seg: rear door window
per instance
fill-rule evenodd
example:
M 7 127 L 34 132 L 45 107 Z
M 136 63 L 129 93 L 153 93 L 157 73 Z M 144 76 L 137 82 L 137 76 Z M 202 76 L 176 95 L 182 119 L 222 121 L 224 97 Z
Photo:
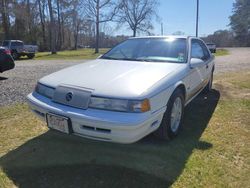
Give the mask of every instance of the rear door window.
M 200 44 L 203 50 L 204 56 L 204 60 L 208 60 L 210 58 L 210 54 L 205 44 L 201 41 L 199 41 Z

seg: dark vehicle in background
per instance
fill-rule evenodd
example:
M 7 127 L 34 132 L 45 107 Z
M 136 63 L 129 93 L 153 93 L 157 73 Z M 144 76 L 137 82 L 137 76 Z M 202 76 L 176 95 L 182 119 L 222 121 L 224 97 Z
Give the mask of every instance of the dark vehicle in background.
M 36 45 L 24 45 L 24 42 L 19 40 L 5 40 L 2 45 L 3 47 L 8 48 L 11 52 L 11 54 L 14 59 L 18 59 L 22 56 L 26 56 L 30 59 L 34 58 L 36 52 L 38 48 Z
M 211 53 L 216 53 L 216 44 L 212 43 L 206 43 L 207 46 Z
M 10 50 L 3 47 L 0 47 L 0 73 L 1 73 L 8 70 L 13 69 L 15 66 L 13 58 L 12 58 Z

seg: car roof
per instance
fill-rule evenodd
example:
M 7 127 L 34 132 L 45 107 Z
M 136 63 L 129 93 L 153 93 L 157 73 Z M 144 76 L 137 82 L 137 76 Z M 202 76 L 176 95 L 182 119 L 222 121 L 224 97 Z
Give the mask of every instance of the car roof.
M 14 42 L 22 42 L 23 44 L 23 41 L 19 40 L 5 40 L 3 41 Z
M 137 39 L 152 38 L 169 38 L 182 39 L 195 38 L 197 37 L 187 36 L 181 36 L 177 35 L 179 36 L 175 35 L 165 35 L 161 36 L 146 36 L 134 37 L 128 38 L 131 39 Z

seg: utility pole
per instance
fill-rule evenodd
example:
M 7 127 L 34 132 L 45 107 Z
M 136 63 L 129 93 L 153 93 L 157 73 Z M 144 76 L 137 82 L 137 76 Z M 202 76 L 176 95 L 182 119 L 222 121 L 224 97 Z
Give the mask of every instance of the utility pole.
M 161 23 L 161 33 L 162 37 L 164 32 L 163 31 L 163 23 Z
M 196 19 L 196 37 L 198 37 L 198 32 L 199 22 L 198 24 L 199 18 L 199 0 L 197 0 L 197 6 Z

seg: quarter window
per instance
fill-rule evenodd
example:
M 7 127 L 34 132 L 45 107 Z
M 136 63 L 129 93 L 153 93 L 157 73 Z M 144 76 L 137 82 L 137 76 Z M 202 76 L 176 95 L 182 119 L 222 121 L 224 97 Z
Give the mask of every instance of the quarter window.
M 204 60 L 208 60 L 210 58 L 210 54 L 207 48 L 203 42 L 199 41 L 200 44 L 203 50 L 204 54 L 205 55 Z
M 197 40 L 192 40 L 191 53 L 191 57 L 194 58 L 198 58 L 204 60 L 204 61 L 209 59 L 210 55 L 204 44 L 201 41 Z

